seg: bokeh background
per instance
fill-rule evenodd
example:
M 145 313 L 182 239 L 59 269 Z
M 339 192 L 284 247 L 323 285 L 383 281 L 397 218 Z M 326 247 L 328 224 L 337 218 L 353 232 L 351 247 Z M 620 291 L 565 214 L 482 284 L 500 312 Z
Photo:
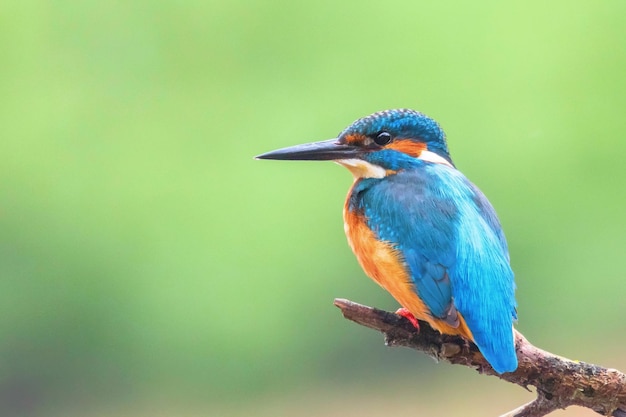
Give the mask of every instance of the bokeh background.
M 455 163 L 491 198 L 506 231 L 518 284 L 519 328 L 535 344 L 565 356 L 626 370 L 625 280 L 626 126 L 626 2 L 620 1 L 497 2 L 355 1 L 103 1 L 5 1 L 0 7 L 0 416 L 331 416 L 498 415 L 532 399 L 532 393 L 466 369 L 439 363 L 412 351 L 384 347 L 380 335 L 345 321 L 331 303 L 338 296 L 392 310 L 398 305 L 362 273 L 344 239 L 341 212 L 344 196 L 352 180 L 347 170 L 330 163 L 285 163 L 253 160 L 254 155 L 279 147 L 333 137 L 354 119 L 385 108 L 412 107 L 435 117 L 446 130 Z M 571 409 L 561 415 L 596 415 L 589 411 Z

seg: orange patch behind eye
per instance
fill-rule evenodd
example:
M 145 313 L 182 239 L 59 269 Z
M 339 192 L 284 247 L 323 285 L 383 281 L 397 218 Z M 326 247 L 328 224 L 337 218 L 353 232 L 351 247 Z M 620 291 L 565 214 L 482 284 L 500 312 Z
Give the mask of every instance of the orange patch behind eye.
M 408 139 L 398 139 L 385 146 L 386 149 L 393 149 L 411 156 L 417 158 L 423 151 L 427 149 L 426 143 L 420 142 L 416 142 L 412 140 Z

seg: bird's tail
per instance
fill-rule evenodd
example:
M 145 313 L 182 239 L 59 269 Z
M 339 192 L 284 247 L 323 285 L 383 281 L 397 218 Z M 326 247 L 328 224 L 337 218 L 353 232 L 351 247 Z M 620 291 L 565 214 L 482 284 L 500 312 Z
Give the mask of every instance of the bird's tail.
M 515 349 L 513 327 L 503 327 L 499 329 L 493 329 L 489 332 L 473 333 L 474 341 L 485 358 L 491 365 L 496 372 L 500 374 L 514 371 L 518 368 L 518 363 Z

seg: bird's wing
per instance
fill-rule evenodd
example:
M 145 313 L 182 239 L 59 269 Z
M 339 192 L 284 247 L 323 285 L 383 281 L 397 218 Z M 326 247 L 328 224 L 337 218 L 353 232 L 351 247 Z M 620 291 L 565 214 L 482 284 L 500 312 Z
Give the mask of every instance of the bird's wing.
M 434 316 L 452 325 L 458 324 L 457 310 L 462 314 L 483 354 L 506 349 L 506 356 L 510 359 L 512 348 L 511 326 L 515 311 L 513 274 L 509 265 L 506 243 L 494 210 L 482 193 L 458 171 L 447 167 L 430 165 L 424 169 L 401 172 L 369 186 L 361 195 L 360 204 L 369 226 L 379 238 L 392 244 L 402 255 L 415 285 L 415 290 Z M 510 368 L 512 363 L 505 363 L 499 369 Z M 491 362 L 494 367 L 498 366 L 498 357 Z
M 454 200 L 432 192 L 429 178 L 420 171 L 411 171 L 398 174 L 372 184 L 361 195 L 360 203 L 368 225 L 380 240 L 390 242 L 401 253 L 415 285 L 415 289 L 434 317 L 445 319 L 453 306 L 453 297 L 449 269 L 456 261 L 455 237 L 456 231 L 455 223 L 459 210 Z

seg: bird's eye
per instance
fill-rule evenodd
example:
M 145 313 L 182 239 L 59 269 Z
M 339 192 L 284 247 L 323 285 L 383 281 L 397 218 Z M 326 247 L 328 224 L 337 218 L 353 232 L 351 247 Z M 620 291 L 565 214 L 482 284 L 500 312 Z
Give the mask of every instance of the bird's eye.
M 378 145 L 383 146 L 389 143 L 392 139 L 392 137 L 390 133 L 382 131 L 374 138 L 374 142 Z

